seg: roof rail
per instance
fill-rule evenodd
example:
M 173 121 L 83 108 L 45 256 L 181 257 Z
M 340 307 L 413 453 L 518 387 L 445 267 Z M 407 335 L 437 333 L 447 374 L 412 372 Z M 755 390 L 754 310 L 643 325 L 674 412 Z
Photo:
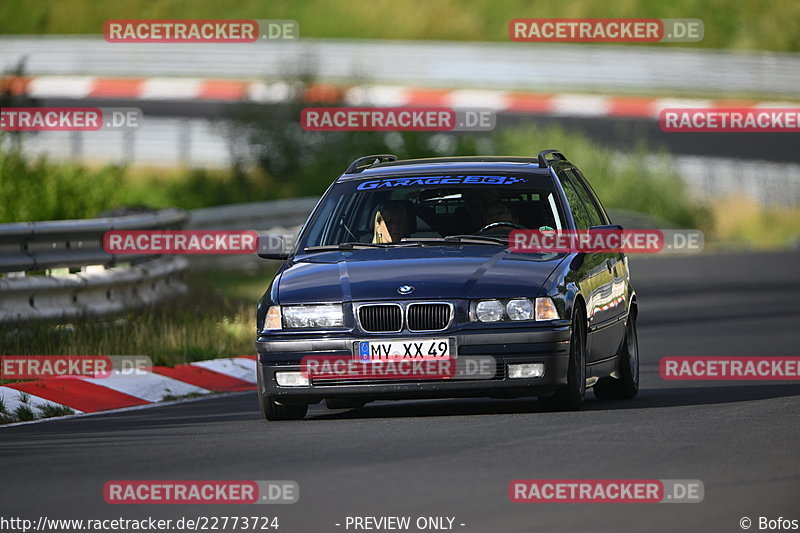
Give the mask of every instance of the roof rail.
M 376 164 L 379 164 L 386 161 L 394 161 L 398 160 L 398 156 L 391 154 L 375 154 L 377 155 L 372 155 L 361 157 L 352 162 L 346 169 L 345 174 L 350 174 L 360 172 Z M 362 164 L 368 161 L 373 161 L 368 164 Z
M 554 149 L 542 150 L 538 155 L 538 161 L 539 167 L 544 168 L 550 166 L 550 162 L 559 160 L 563 161 L 567 161 L 567 157 L 560 151 Z M 548 160 L 547 157 L 549 155 L 553 155 L 552 159 Z

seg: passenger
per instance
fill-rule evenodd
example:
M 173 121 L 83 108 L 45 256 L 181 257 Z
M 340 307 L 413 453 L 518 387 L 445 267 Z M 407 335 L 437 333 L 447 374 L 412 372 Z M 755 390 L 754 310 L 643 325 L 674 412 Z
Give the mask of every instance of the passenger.
M 408 218 L 408 212 L 402 205 L 389 203 L 390 204 L 382 204 L 376 211 L 374 225 L 373 243 L 397 243 L 404 237 L 410 236 L 410 226 Z

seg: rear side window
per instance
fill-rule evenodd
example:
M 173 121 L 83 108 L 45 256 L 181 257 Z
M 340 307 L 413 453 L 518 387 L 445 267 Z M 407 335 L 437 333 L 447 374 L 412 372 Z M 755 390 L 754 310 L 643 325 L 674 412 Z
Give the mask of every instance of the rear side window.
M 572 182 L 578 194 L 585 206 L 589 215 L 590 221 L 592 226 L 604 225 L 606 223 L 603 214 L 583 181 L 578 177 L 576 172 L 572 170 L 567 170 L 566 173 Z
M 558 176 L 560 181 L 575 222 L 576 228 L 583 230 L 588 229 L 591 224 L 590 218 L 585 206 L 577 192 L 572 182 L 566 177 L 562 171 L 559 171 Z
M 571 209 L 577 229 L 585 230 L 592 226 L 599 226 L 605 224 L 604 220 L 588 192 L 576 178 L 568 171 L 559 171 L 558 175 Z

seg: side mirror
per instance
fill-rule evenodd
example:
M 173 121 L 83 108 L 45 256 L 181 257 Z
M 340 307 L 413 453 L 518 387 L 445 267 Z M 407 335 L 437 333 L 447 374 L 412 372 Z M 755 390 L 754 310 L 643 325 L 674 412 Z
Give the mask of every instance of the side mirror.
M 275 234 L 270 235 L 259 235 L 258 240 L 258 253 L 259 258 L 285 261 L 289 258 L 290 247 L 287 239 L 285 235 Z
M 598 233 L 602 234 L 605 233 L 618 232 L 621 234 L 623 231 L 623 226 L 618 224 L 608 224 L 610 225 L 591 226 L 588 231 L 588 233 Z M 621 258 L 624 254 L 620 251 L 616 252 L 619 256 Z
M 611 224 L 609 225 L 591 226 L 588 231 L 590 232 L 597 231 L 622 231 L 624 226 L 617 224 Z

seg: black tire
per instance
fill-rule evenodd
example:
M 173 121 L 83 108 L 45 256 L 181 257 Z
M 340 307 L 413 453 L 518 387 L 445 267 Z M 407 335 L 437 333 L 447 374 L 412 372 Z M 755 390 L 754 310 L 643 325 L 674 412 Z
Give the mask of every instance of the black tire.
M 619 378 L 604 378 L 598 381 L 593 388 L 595 397 L 600 400 L 613 400 L 632 399 L 637 395 L 639 388 L 639 363 L 638 338 L 636 324 L 636 315 L 634 311 L 629 318 L 626 328 L 624 337 L 617 355 L 618 359 L 618 368 Z
M 298 420 L 303 419 L 307 413 L 308 409 L 308 404 L 292 405 L 285 405 L 278 403 L 270 396 L 259 394 L 261 410 L 262 414 L 266 420 L 271 421 Z
M 567 377 L 567 385 L 560 388 L 551 396 L 541 397 L 538 399 L 548 410 L 569 411 L 580 409 L 584 402 L 586 386 L 586 320 L 582 308 L 577 308 L 573 315 L 570 342 L 570 353 Z
M 366 403 L 365 401 L 349 398 L 329 398 L 325 400 L 325 404 L 328 409 L 357 409 L 363 407 Z

